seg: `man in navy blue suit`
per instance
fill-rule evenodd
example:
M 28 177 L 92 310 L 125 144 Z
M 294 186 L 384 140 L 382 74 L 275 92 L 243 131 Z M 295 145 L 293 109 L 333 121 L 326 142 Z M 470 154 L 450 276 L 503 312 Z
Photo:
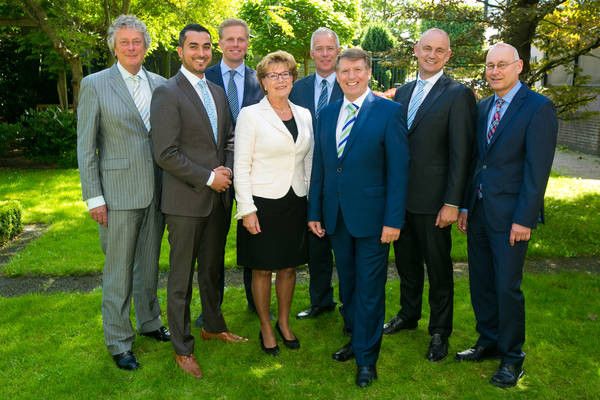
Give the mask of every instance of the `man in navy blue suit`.
M 476 329 L 480 336 L 473 347 L 455 355 L 458 361 L 479 361 L 489 358 L 501 358 L 500 366 L 490 382 L 498 387 L 514 387 L 522 375 L 525 355 L 522 348 L 525 338 L 525 313 L 524 298 L 521 288 L 524 261 L 532 229 L 536 227 L 543 205 L 543 199 L 551 168 L 556 144 L 558 125 L 554 107 L 549 99 L 532 91 L 518 80 L 523 64 L 515 47 L 500 42 L 489 49 L 486 60 L 486 79 L 495 94 L 479 102 L 478 111 L 476 157 L 465 199 L 466 210 L 459 214 L 458 228 L 467 234 L 471 299 L 476 319 Z
M 380 351 L 385 310 L 385 289 L 389 244 L 398 239 L 404 223 L 409 156 L 405 122 L 399 104 L 374 96 L 368 87 L 371 71 L 370 57 L 363 49 L 353 48 L 344 51 L 338 56 L 336 69 L 337 79 L 345 97 L 325 107 L 320 114 L 317 124 L 309 198 L 308 223 L 310 230 L 318 237 L 329 236 L 333 247 L 340 284 L 341 311 L 345 326 L 351 329 L 351 341 L 334 353 L 333 358 L 338 361 L 346 361 L 356 357 L 357 368 L 356 383 L 359 387 L 367 387 L 377 376 L 375 365 Z
M 313 120 L 313 127 L 316 128 L 316 120 L 321 110 L 328 104 L 342 98 L 343 94 L 336 80 L 335 68 L 336 64 L 336 58 L 340 51 L 339 39 L 335 32 L 327 28 L 319 28 L 312 33 L 310 56 L 314 60 L 316 72 L 296 82 L 290 95 L 290 100 L 294 103 L 310 110 Z M 333 311 L 336 304 L 333 299 L 332 275 L 333 267 L 333 259 L 330 241 L 326 236 L 321 238 L 314 235 L 309 235 L 308 243 L 309 259 L 308 265 L 310 274 L 309 291 L 311 304 L 309 308 L 296 314 L 298 319 L 313 318 L 325 312 Z
M 225 90 L 234 127 L 240 108 L 258 103 L 264 96 L 256 77 L 256 72 L 245 65 L 244 61 L 249 43 L 249 28 L 245 21 L 237 19 L 227 19 L 221 23 L 218 29 L 219 39 L 219 46 L 223 54 L 221 62 L 206 69 L 205 74 L 208 80 L 220 86 Z M 251 289 L 251 270 L 245 267 L 243 275 L 248 308 L 252 312 L 256 312 Z M 231 207 L 226 211 L 227 221 L 227 232 L 229 231 L 231 216 Z M 202 315 L 196 320 L 196 326 L 203 326 Z M 224 280 L 221 284 L 221 302 L 223 298 Z M 234 190 L 230 190 L 232 201 L 234 197 Z

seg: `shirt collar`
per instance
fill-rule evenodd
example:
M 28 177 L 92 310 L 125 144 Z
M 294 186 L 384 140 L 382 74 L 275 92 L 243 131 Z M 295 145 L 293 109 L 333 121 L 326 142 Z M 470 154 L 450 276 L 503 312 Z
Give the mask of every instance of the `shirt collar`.
M 134 75 L 132 74 L 128 71 L 117 61 L 117 67 L 122 77 L 125 81 Z M 146 74 L 144 73 L 143 72 L 143 68 L 140 68 L 140 69 L 137 74 L 142 80 L 147 80 Z
M 335 84 L 336 76 L 335 72 L 334 72 L 327 76 L 328 77 L 323 77 L 317 73 L 315 73 L 315 82 L 317 87 L 321 87 L 322 83 L 320 83 L 324 80 L 327 81 L 329 87 L 331 87 Z
M 228 75 L 230 70 L 235 70 L 243 79 L 245 76 L 245 64 L 242 62 L 239 66 L 235 68 L 230 68 L 222 59 L 220 62 L 220 67 L 222 75 L 223 76 L 224 76 Z
M 419 80 L 423 81 L 432 86 L 436 84 L 443 74 L 443 69 L 439 71 L 439 72 L 432 76 L 426 79 L 422 79 L 419 74 L 417 79 L 419 82 Z
M 362 105 L 367 96 L 371 91 L 368 87 L 367 90 L 360 96 L 355 100 L 351 102 L 344 95 L 344 99 L 342 107 L 344 109 L 348 104 L 352 103 L 358 106 L 359 108 L 359 112 Z
M 202 81 L 206 82 L 206 77 L 204 74 L 203 78 L 199 78 L 199 77 L 188 70 L 182 65 L 181 66 L 180 70 L 182 73 L 189 81 L 194 87 L 198 84 L 198 82 Z
M 510 103 L 516 94 L 520 89 L 522 85 L 521 81 L 517 81 L 517 82 L 513 88 L 506 94 L 502 97 L 506 104 Z M 494 97 L 494 103 L 500 97 L 495 94 Z

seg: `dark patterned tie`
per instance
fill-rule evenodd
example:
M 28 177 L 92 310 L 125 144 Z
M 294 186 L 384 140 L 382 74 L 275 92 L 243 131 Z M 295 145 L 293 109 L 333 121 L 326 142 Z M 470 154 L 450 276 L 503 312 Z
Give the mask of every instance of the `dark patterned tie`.
M 234 81 L 234 77 L 237 71 L 234 70 L 229 70 L 230 78 L 228 82 L 227 93 L 227 97 L 230 108 L 232 115 L 234 123 L 235 122 L 239 113 L 239 104 L 238 96 L 237 87 Z
M 488 145 L 491 141 L 499 123 L 501 118 L 500 111 L 502 107 L 505 102 L 502 98 L 498 98 L 495 103 L 495 112 L 491 121 L 487 135 L 487 143 Z
M 327 82 L 324 78 L 321 82 L 321 90 L 320 95 L 318 101 L 316 112 L 316 118 L 318 118 L 320 111 L 327 105 L 328 99 Z

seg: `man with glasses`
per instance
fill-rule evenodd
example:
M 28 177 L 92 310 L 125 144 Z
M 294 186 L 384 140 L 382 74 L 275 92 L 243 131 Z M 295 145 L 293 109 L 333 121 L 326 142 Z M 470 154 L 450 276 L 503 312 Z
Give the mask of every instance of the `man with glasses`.
M 504 43 L 496 43 L 488 52 L 486 59 L 486 80 L 495 94 L 479 102 L 476 139 L 476 157 L 465 199 L 465 209 L 459 215 L 458 228 L 467 234 L 471 299 L 477 323 L 476 328 L 479 338 L 473 347 L 455 354 L 458 361 L 480 361 L 491 358 L 501 358 L 498 369 L 491 379 L 492 384 L 501 387 L 515 386 L 522 375 L 525 355 L 522 348 L 525 338 L 525 305 L 521 286 L 523 267 L 531 232 L 540 219 L 545 191 L 553 160 L 557 137 L 558 124 L 554 107 L 549 99 L 532 91 L 518 80 L 524 64 L 514 46 Z
M 311 35 L 311 43 L 310 56 L 314 60 L 316 72 L 296 82 L 290 95 L 290 100 L 294 103 L 310 110 L 313 120 L 313 126 L 316 130 L 316 120 L 323 108 L 328 104 L 342 98 L 342 92 L 336 80 L 335 68 L 337 55 L 340 51 L 339 39 L 335 32 L 327 28 L 319 28 Z M 309 284 L 309 291 L 311 304 L 309 308 L 296 314 L 298 319 L 314 318 L 323 313 L 333 311 L 336 304 L 333 299 L 332 275 L 333 269 L 333 259 L 331 247 L 328 237 L 320 237 L 313 235 L 309 235 L 308 243 L 309 259 L 308 265 L 310 277 Z

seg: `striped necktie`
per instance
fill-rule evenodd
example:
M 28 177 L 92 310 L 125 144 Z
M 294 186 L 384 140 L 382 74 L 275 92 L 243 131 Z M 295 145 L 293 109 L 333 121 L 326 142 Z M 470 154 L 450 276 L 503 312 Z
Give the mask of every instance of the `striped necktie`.
M 353 103 L 349 103 L 346 107 L 347 113 L 342 129 L 337 147 L 337 153 L 338 159 L 342 157 L 344 150 L 346 144 L 348 140 L 350 132 L 357 117 L 359 106 Z
M 227 91 L 227 98 L 233 119 L 234 123 L 236 121 L 239 113 L 239 103 L 237 87 L 235 83 L 234 79 L 236 71 L 232 69 L 229 71 L 230 77 L 228 82 Z
M 417 83 L 415 95 L 410 99 L 407 117 L 407 126 L 410 130 L 411 127 L 417 112 L 422 102 L 426 81 L 418 79 Z
M 205 80 L 199 80 L 198 85 L 200 89 L 203 104 L 208 115 L 212 129 L 215 141 L 215 143 L 218 143 L 217 130 L 217 113 L 214 101 L 209 91 L 208 86 Z
M 316 118 L 318 118 L 320 111 L 327 105 L 328 101 L 328 93 L 327 82 L 324 78 L 321 82 L 321 90 L 320 95 L 318 101 L 316 112 Z
M 147 129 L 150 130 L 150 122 L 149 118 L 150 114 L 150 108 L 149 99 L 144 94 L 142 88 L 141 82 L 141 78 L 138 74 L 129 76 L 133 83 L 133 98 L 134 102 Z
M 499 124 L 501 117 L 500 113 L 501 109 L 505 102 L 502 98 L 498 98 L 495 103 L 495 112 L 494 114 L 487 133 L 487 144 L 489 144 Z

